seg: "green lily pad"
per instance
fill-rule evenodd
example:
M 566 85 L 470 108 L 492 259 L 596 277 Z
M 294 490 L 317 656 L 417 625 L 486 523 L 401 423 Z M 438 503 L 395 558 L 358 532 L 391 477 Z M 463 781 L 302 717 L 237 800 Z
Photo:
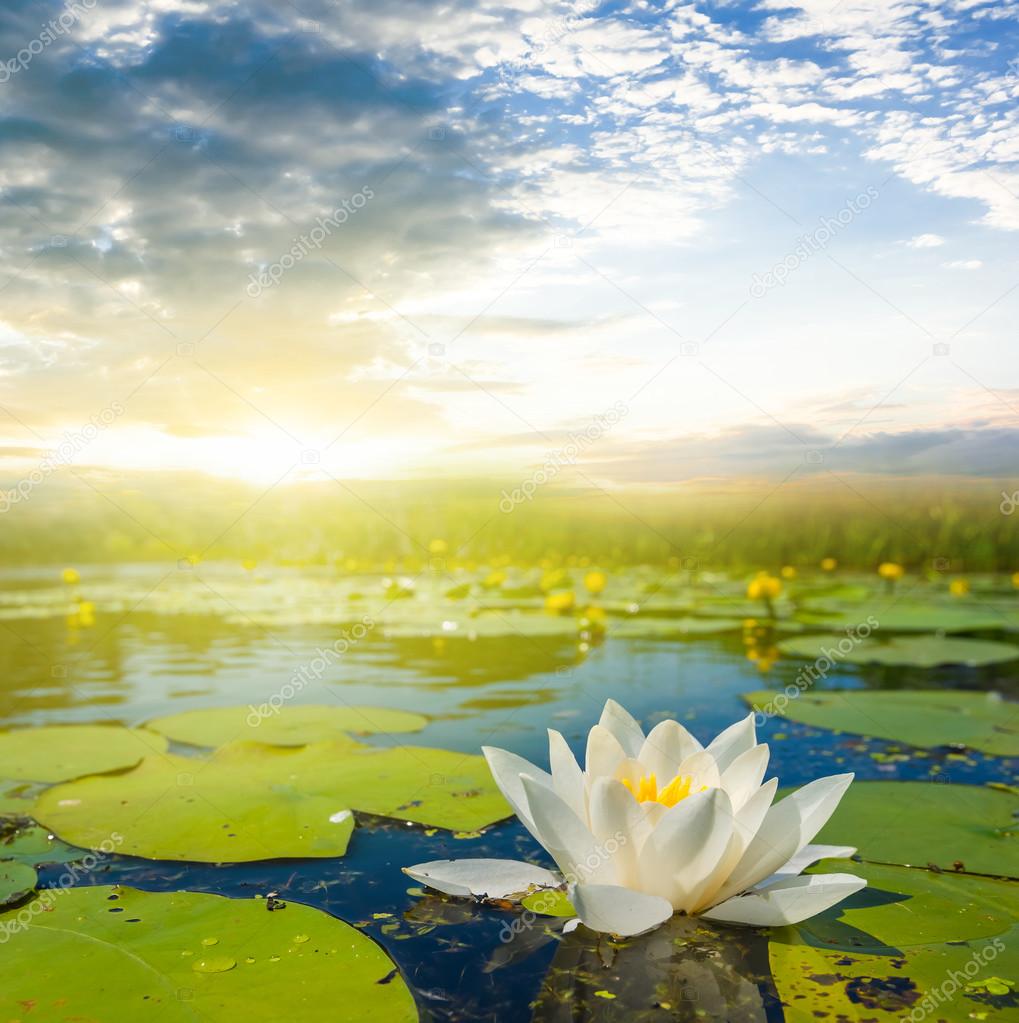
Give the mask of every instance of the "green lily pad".
M 29 865 L 34 867 L 44 864 L 61 864 L 74 862 L 92 854 L 87 850 L 69 845 L 52 835 L 48 830 L 27 821 L 23 826 L 5 835 L 0 843 L 0 857 Z M 113 852 L 113 843 L 107 846 Z
M 558 917 L 576 917 L 576 911 L 566 893 L 558 889 L 547 889 L 534 892 L 521 899 L 521 905 L 532 912 L 540 915 Z
M 882 955 L 855 954 L 815 947 L 792 938 L 789 942 L 773 941 L 768 949 L 772 972 L 787 1023 L 816 1023 L 820 1020 L 865 1020 L 869 1023 L 900 1023 L 904 1020 L 959 1021 L 978 1019 L 988 1023 L 1011 1023 L 1015 1018 L 1019 999 L 989 996 L 981 983 L 993 977 L 1015 977 L 1019 962 L 1015 943 L 998 938 L 986 945 L 920 945 L 898 954 L 890 949 Z
M 38 879 L 36 871 L 30 866 L 17 862 L 0 862 L 0 907 L 11 905 L 21 901 L 34 890 Z
M 898 781 L 894 782 L 854 782 L 843 797 L 834 815 L 815 840 L 821 843 L 854 845 L 864 860 L 919 866 L 932 865 L 950 872 L 958 861 L 967 872 L 1014 878 L 1019 877 L 1019 830 L 1012 817 L 1019 804 L 1016 795 L 987 787 L 947 783 Z
M 266 705 L 196 710 L 159 718 L 147 723 L 147 727 L 177 742 L 206 747 L 217 747 L 240 739 L 275 745 L 291 746 L 331 740 L 343 741 L 344 733 L 398 733 L 419 731 L 427 725 L 427 718 L 417 714 L 384 708 L 299 705 L 283 706 L 276 710 Z
M 661 639 L 680 638 L 697 635 L 711 635 L 742 629 L 743 620 L 735 618 L 703 618 L 685 617 L 673 618 L 638 615 L 618 621 L 613 621 L 608 628 L 608 635 L 613 638 Z
M 115 725 L 62 725 L 27 729 L 0 733 L 0 777 L 21 781 L 60 782 L 86 775 L 125 769 L 138 764 L 145 756 L 163 751 L 168 747 L 164 737 L 139 729 L 130 729 Z
M 984 666 L 1019 659 L 1019 646 L 985 640 L 947 637 L 934 634 L 883 639 L 874 637 L 851 643 L 845 637 L 841 637 L 842 649 L 838 647 L 839 639 L 825 635 L 798 636 L 782 640 L 779 644 L 779 649 L 784 655 L 812 660 L 827 657 L 834 662 L 920 667 L 932 667 L 951 664 L 970 666 Z
M 985 607 L 932 603 L 892 603 L 886 598 L 877 598 L 862 605 L 833 606 L 830 612 L 823 613 L 806 611 L 799 616 L 805 623 L 824 626 L 833 630 L 841 630 L 859 626 L 870 614 L 879 622 L 882 633 L 895 632 L 964 632 L 1005 628 L 1009 622 L 1008 616 Z
M 757 709 L 767 708 L 791 720 L 814 726 L 898 741 L 927 749 L 958 743 L 994 755 L 1019 756 L 1019 705 L 1003 700 L 995 694 L 951 690 L 915 691 L 824 690 L 815 692 L 801 692 L 793 697 L 778 692 L 760 691 L 744 694 L 743 698 Z
M 571 615 L 548 614 L 539 609 L 534 611 L 500 610 L 484 610 L 477 614 L 464 614 L 461 605 L 450 605 L 447 613 L 432 607 L 407 607 L 392 604 L 380 618 L 377 628 L 390 638 L 440 637 L 448 639 L 468 639 L 521 636 L 534 639 L 538 638 L 575 639 L 579 630 L 578 620 Z
M 333 795 L 303 791 L 288 778 L 284 764 L 273 778 L 264 769 L 252 772 L 249 765 L 216 756 L 206 761 L 170 754 L 147 758 L 129 773 L 88 777 L 49 788 L 39 796 L 32 816 L 67 842 L 89 849 L 99 849 L 112 837 L 121 839 L 117 852 L 150 858 L 222 863 L 289 857 L 327 857 L 344 855 L 353 827 L 352 814 L 337 822 L 329 820 L 350 805 Z M 261 747 L 282 752 L 282 747 Z
M 25 794 L 25 790 L 31 788 L 23 783 L 0 784 L 0 817 L 12 817 L 27 816 L 31 810 L 31 798 Z
M 850 951 L 894 947 L 902 948 L 952 941 L 983 941 L 1010 931 L 1019 915 L 1019 882 L 981 877 L 965 873 L 945 872 L 864 862 L 827 860 L 810 872 L 823 873 L 852 873 L 866 878 L 869 887 L 833 909 L 798 925 L 798 930 L 816 944 Z
M 33 816 L 68 843 L 94 849 L 115 833 L 123 837 L 118 852 L 150 858 L 215 862 L 234 862 L 287 857 L 332 857 L 344 854 L 353 825 L 351 810 L 467 832 L 508 816 L 510 811 L 494 784 L 483 757 L 417 747 L 369 748 L 346 739 L 295 748 L 243 742 L 227 745 L 207 759 L 166 755 L 147 759 L 131 772 L 80 779 L 42 792 Z
M 157 1017 L 163 1023 L 207 1021 L 275 1021 L 284 1018 L 314 1023 L 411 1023 L 418 1019 L 412 995 L 390 959 L 370 939 L 343 922 L 311 908 L 291 903 L 285 912 L 268 913 L 262 900 L 232 900 L 213 895 L 190 893 L 158 894 L 104 886 L 69 889 L 50 902 L 49 911 L 31 914 L 11 939 L 18 953 L 0 958 L 0 1015 L 11 1020 L 29 1017 L 38 1023 L 64 1023 L 68 1020 L 128 1020 Z M 13 911 L 0 916 L 0 925 L 16 915 Z

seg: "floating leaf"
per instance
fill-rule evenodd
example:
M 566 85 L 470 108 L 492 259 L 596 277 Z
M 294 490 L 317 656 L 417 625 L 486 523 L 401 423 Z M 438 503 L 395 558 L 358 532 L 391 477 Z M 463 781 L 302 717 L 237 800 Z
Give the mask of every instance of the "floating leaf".
M 952 744 L 963 744 L 974 749 L 1000 756 L 1019 756 L 1019 706 L 1002 700 L 995 694 L 951 690 L 915 691 L 824 690 L 815 692 L 801 692 L 792 697 L 783 693 L 762 691 L 745 694 L 743 698 L 757 709 L 767 708 L 791 720 L 814 726 L 899 741 L 926 749 Z
M 33 914 L 11 939 L 18 952 L 0 958 L 0 1007 L 4 1019 L 30 1018 L 39 1023 L 63 1023 L 68 1020 L 127 1020 L 151 1017 L 166 1023 L 190 1021 L 276 1021 L 283 1018 L 312 1023 L 411 1023 L 418 1018 L 412 996 L 390 959 L 368 938 L 338 919 L 292 902 L 285 912 L 267 913 L 264 902 L 192 893 L 157 894 L 106 886 L 69 889 L 52 900 L 48 912 Z M 0 925 L 16 913 L 0 915 Z
M 94 849 L 114 831 L 124 836 L 121 853 L 161 859 L 230 862 L 286 857 L 328 857 L 343 855 L 353 826 L 349 809 L 457 830 L 474 830 L 510 815 L 509 808 L 496 788 L 483 757 L 418 747 L 370 748 L 345 740 L 293 748 L 244 742 L 225 746 L 207 759 L 167 755 L 149 758 L 129 773 L 86 778 L 49 789 L 38 798 L 34 816 L 68 842 Z
M 21 901 L 34 890 L 38 879 L 36 872 L 31 866 L 18 862 L 8 861 L 0 863 L 0 907 L 11 905 Z
M 427 718 L 417 714 L 384 708 L 301 705 L 282 706 L 275 710 L 266 704 L 196 710 L 159 718 L 147 723 L 147 727 L 177 742 L 206 747 L 217 747 L 236 740 L 246 740 L 275 745 L 299 745 L 328 740 L 342 741 L 344 733 L 398 733 L 419 731 L 427 725 Z
M 882 632 L 963 632 L 1006 628 L 1011 616 L 985 607 L 953 605 L 933 603 L 891 603 L 885 598 L 872 600 L 860 605 L 832 606 L 830 613 L 804 612 L 799 616 L 804 622 L 837 630 L 858 627 L 871 615 L 878 621 Z
M 830 860 L 810 872 L 847 872 L 866 877 L 868 887 L 832 909 L 798 925 L 798 930 L 816 944 L 850 951 L 894 947 L 902 948 L 943 942 L 984 940 L 1007 933 L 1019 917 L 1019 883 L 954 872 L 937 872 L 927 869 L 862 862 Z
M 823 635 L 808 635 L 784 639 L 779 644 L 779 649 L 784 655 L 812 660 L 827 658 L 834 663 L 874 664 L 896 666 L 929 667 L 951 664 L 982 666 L 1019 659 L 1019 646 L 978 639 L 964 639 L 935 635 L 888 638 L 873 637 L 852 642 L 846 638 Z M 838 646 L 840 640 L 845 651 Z
M 743 620 L 736 618 L 706 618 L 682 617 L 674 618 L 637 615 L 620 621 L 613 621 L 608 629 L 608 634 L 611 638 L 642 639 L 658 639 L 681 638 L 696 635 L 709 635 L 738 630 L 743 627 Z
M 996 876 L 1019 877 L 1019 835 L 1014 834 L 1013 812 L 1019 807 L 1019 800 L 1014 795 L 991 788 L 950 783 L 904 782 L 853 782 L 833 816 L 815 841 L 824 844 L 853 844 L 865 860 L 920 866 L 931 864 L 949 872 L 958 861 L 970 872 Z
M 40 794 L 32 816 L 69 843 L 96 850 L 114 834 L 123 836 L 118 852 L 150 858 L 210 862 L 237 862 L 285 857 L 327 857 L 344 855 L 354 825 L 351 814 L 335 823 L 330 819 L 350 806 L 339 797 L 304 791 L 290 780 L 284 764 L 275 779 L 242 763 L 215 756 L 207 761 L 173 755 L 147 758 L 133 770 L 124 774 L 92 776 L 53 787 Z M 283 752 L 283 747 L 260 747 Z
M 164 737 L 139 729 L 129 729 L 115 725 L 62 725 L 0 732 L 0 777 L 18 780 L 46 782 L 60 782 L 85 775 L 124 769 L 136 765 L 147 755 L 164 751 L 168 745 Z
M 786 1023 L 816 1023 L 820 1020 L 865 1020 L 869 1023 L 901 1023 L 912 1018 L 936 1021 L 981 1019 L 989 1023 L 1006 1023 L 1015 1019 L 1015 1008 L 1019 1002 L 1012 998 L 996 1000 L 967 985 L 968 979 L 990 976 L 990 971 L 1015 970 L 1019 964 L 1014 944 L 996 938 L 996 943 L 976 948 L 966 945 L 935 945 L 911 947 L 900 955 L 889 949 L 884 955 L 851 954 L 800 943 L 794 938 L 788 943 L 772 942 L 769 951 L 773 977 L 782 1005 Z M 978 1012 L 987 1015 L 973 1017 Z
M 70 845 L 52 836 L 47 830 L 29 822 L 25 821 L 23 825 L 5 834 L 0 844 L 0 858 L 13 860 L 33 866 L 45 864 L 59 864 L 73 862 L 91 854 L 85 850 Z
M 525 908 L 540 915 L 558 917 L 576 917 L 576 911 L 566 893 L 559 889 L 544 889 L 525 896 L 521 901 L 521 905 Z

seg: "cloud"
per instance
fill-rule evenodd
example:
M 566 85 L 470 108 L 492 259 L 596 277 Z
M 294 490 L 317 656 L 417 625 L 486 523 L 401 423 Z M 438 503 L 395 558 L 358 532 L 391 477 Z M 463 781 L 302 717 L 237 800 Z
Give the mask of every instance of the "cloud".
M 929 233 L 925 233 L 913 237 L 905 243 L 909 248 L 922 249 L 939 247 L 945 244 L 945 239 L 937 234 Z
M 852 473 L 904 476 L 938 474 L 1003 478 L 1015 475 L 1015 449 L 1019 439 L 1019 427 L 912 429 L 898 433 L 876 432 L 851 438 L 837 445 L 837 438 L 801 424 L 790 427 L 797 437 L 778 427 L 736 427 L 714 436 L 701 435 L 676 438 L 653 445 L 601 441 L 584 466 L 584 471 L 618 484 L 672 484 L 695 479 L 716 478 L 771 477 Z

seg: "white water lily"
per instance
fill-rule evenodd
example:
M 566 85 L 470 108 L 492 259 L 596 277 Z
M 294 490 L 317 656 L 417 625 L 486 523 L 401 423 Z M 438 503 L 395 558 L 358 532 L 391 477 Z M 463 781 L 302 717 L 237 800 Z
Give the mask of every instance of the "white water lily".
M 711 920 L 756 926 L 782 926 L 812 917 L 866 886 L 865 879 L 849 874 L 799 875 L 818 859 L 852 856 L 854 848 L 809 844 L 833 813 L 854 775 L 844 774 L 818 779 L 774 803 L 777 778 L 762 784 L 770 755 L 767 744 L 757 744 L 753 714 L 725 729 L 706 748 L 674 719 L 661 722 L 646 736 L 636 720 L 613 700 L 607 701 L 599 723 L 589 733 L 583 771 L 560 732 L 549 730 L 551 774 L 510 752 L 485 746 L 484 752 L 497 785 L 525 827 L 544 848 L 562 873 L 525 863 L 491 859 L 435 861 L 404 869 L 415 880 L 450 895 L 502 898 L 565 884 L 580 921 L 594 930 L 629 936 L 652 930 L 676 913 L 699 914 Z

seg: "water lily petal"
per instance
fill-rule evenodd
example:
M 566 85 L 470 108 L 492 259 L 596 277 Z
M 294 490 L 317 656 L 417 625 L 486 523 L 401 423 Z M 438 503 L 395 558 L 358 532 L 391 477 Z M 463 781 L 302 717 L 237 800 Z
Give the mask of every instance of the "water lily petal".
M 492 899 L 503 899 L 513 895 L 525 894 L 534 887 L 545 888 L 558 886 L 563 880 L 558 875 L 542 867 L 518 861 L 499 859 L 464 859 L 460 860 L 438 860 L 403 868 L 404 873 L 422 884 L 449 895 L 461 897 L 486 897 Z
M 638 722 L 616 701 L 609 699 L 605 704 L 599 723 L 616 737 L 628 756 L 638 758 L 645 739 L 644 733 Z
M 722 772 L 720 784 L 729 794 L 734 809 L 738 810 L 761 785 L 769 760 L 769 748 L 767 744 L 759 744 L 741 754 Z
M 769 809 L 760 827 L 731 876 L 719 892 L 719 899 L 724 900 L 757 884 L 769 877 L 809 842 L 831 816 L 853 778 L 851 773 L 816 780 L 789 795 Z
M 710 877 L 701 890 L 693 911 L 698 912 L 720 901 L 718 893 L 736 867 L 750 843 L 757 833 L 772 803 L 779 781 L 774 777 L 759 788 L 734 815 L 732 834 L 727 847 Z
M 537 838 L 571 882 L 590 881 L 597 883 L 613 883 L 616 879 L 613 861 L 598 847 L 596 840 L 587 826 L 553 790 L 524 775 L 522 780 L 530 813 L 533 819 Z
M 515 813 L 531 834 L 540 842 L 528 810 L 528 804 L 521 780 L 521 775 L 527 774 L 549 788 L 553 788 L 553 781 L 551 776 L 525 759 L 513 753 L 494 747 L 483 746 L 482 750 L 496 784 Z
M 820 913 L 865 887 L 867 880 L 850 874 L 831 874 L 827 875 L 806 875 L 787 879 L 762 889 L 756 889 L 746 894 L 731 898 L 703 914 L 706 918 L 723 922 L 765 927 L 794 924 Z
M 753 748 L 756 744 L 755 716 L 752 711 L 748 716 L 725 729 L 708 745 L 707 749 L 714 757 L 720 771 L 724 771 L 739 755 Z
M 637 884 L 637 857 L 651 830 L 644 811 L 628 789 L 621 783 L 612 779 L 600 778 L 592 786 L 590 800 L 590 824 L 591 830 L 602 851 L 615 861 L 616 879 L 620 884 Z
M 856 853 L 856 848 L 847 846 L 817 845 L 806 845 L 784 864 L 776 870 L 772 876 L 776 880 L 786 877 L 799 875 L 808 867 L 821 860 L 830 858 L 847 859 Z M 769 878 L 758 887 L 767 886 L 773 878 Z
M 680 765 L 677 773 L 691 778 L 691 789 L 696 790 L 703 787 L 714 788 L 719 786 L 721 782 L 720 770 L 710 750 L 702 750 L 686 758 Z
M 658 779 L 666 781 L 677 775 L 680 763 L 703 748 L 701 743 L 681 724 L 673 720 L 665 720 L 654 726 L 643 743 L 638 757 L 646 774 L 655 773 Z
M 626 936 L 633 936 L 647 932 L 661 925 L 673 915 L 673 909 L 670 903 L 662 898 L 618 886 L 597 884 L 578 884 L 570 890 L 571 900 L 582 922 L 592 930 Z
M 586 790 L 584 774 L 567 742 L 560 732 L 549 728 L 549 753 L 553 788 L 583 821 L 587 818 L 586 801 Z
M 586 773 L 589 784 L 595 777 L 605 776 L 614 777 L 620 764 L 627 759 L 627 754 L 617 737 L 603 725 L 595 725 L 589 732 L 586 750 Z
M 723 790 L 716 788 L 708 791 L 694 794 L 666 811 L 642 849 L 639 858 L 639 873 L 642 889 L 664 897 L 677 909 L 692 908 L 704 883 L 708 880 L 729 842 L 733 826 L 733 814 L 728 796 Z

